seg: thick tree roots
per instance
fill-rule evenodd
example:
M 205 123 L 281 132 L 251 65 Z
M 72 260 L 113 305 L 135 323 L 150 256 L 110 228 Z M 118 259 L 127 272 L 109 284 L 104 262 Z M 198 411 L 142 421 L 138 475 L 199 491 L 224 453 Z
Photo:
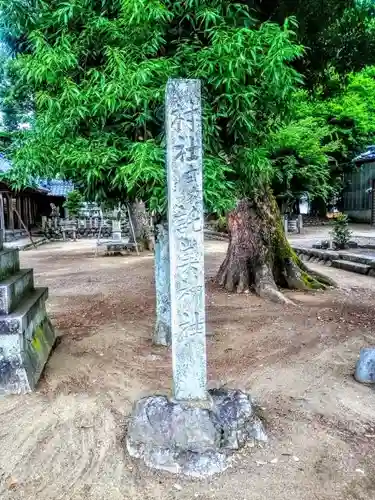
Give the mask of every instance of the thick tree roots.
M 247 200 L 241 200 L 234 211 L 228 215 L 228 226 L 230 239 L 226 257 L 218 272 L 217 279 L 220 285 L 230 292 L 242 293 L 253 288 L 257 294 L 265 298 L 284 303 L 292 302 L 279 289 L 286 288 L 300 290 L 324 289 L 329 286 L 336 286 L 329 278 L 309 270 L 294 252 L 290 246 L 285 235 L 281 218 L 275 199 L 270 192 L 251 201 Z

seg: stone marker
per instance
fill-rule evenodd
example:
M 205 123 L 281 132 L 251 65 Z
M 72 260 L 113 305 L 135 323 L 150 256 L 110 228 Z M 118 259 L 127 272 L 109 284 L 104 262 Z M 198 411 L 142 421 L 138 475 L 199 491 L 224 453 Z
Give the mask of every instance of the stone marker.
M 112 241 L 115 242 L 119 242 L 122 240 L 121 229 L 121 220 L 116 218 L 112 220 Z
M 202 136 L 200 80 L 170 80 L 167 87 L 166 102 L 167 167 L 168 179 L 168 216 L 169 232 L 172 354 L 174 397 L 176 401 L 207 401 L 206 376 L 205 298 L 204 281 L 204 239 L 202 169 Z
M 170 80 L 167 85 L 166 102 L 169 250 L 169 259 L 173 380 L 173 399 L 161 395 L 144 398 L 136 403 L 128 429 L 126 444 L 129 455 L 142 459 L 150 467 L 201 478 L 222 471 L 230 465 L 230 453 L 243 447 L 249 439 L 263 441 L 267 440 L 262 424 L 254 410 L 254 404 L 249 396 L 237 390 L 217 389 L 207 391 L 206 376 L 206 353 L 204 293 L 203 199 L 202 194 L 202 139 L 200 85 L 199 80 Z
M 45 305 L 48 295 L 48 288 L 34 288 L 33 269 L 20 269 L 19 260 L 19 251 L 15 249 L 4 249 L 1 244 L 0 253 L 0 394 L 17 394 L 29 392 L 35 388 L 56 339 L 55 332 L 47 315 Z
M 355 375 L 355 379 L 359 382 L 364 383 L 375 383 L 375 347 L 371 347 L 367 348 L 362 348 L 360 351 L 360 356 L 358 361 L 356 365 Z
M 169 243 L 168 238 L 168 225 L 165 223 L 156 224 L 155 253 L 155 277 L 156 299 L 156 323 L 154 331 L 153 342 L 155 345 L 168 346 L 171 344 L 171 310 L 170 287 Z

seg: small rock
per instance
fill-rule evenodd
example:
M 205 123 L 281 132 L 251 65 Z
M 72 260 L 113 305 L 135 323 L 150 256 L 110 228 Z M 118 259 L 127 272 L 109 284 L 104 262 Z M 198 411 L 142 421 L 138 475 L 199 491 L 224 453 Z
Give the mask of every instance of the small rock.
M 17 488 L 18 484 L 18 482 L 14 477 L 10 477 L 7 482 L 7 487 L 9 490 L 13 490 Z
M 292 457 L 295 462 L 299 462 L 299 458 L 295 456 Z
M 178 484 L 174 484 L 174 488 L 179 491 L 181 491 L 182 490 L 182 486 Z
M 365 383 L 375 383 L 375 347 L 370 347 L 368 348 L 362 348 L 360 351 L 360 356 L 358 361 L 356 365 L 355 374 L 355 378 L 358 382 Z

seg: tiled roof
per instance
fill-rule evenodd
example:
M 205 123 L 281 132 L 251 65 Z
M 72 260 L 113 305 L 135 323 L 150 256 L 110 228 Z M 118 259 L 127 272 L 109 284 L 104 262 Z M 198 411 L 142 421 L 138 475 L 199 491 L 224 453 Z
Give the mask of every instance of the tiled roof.
M 45 179 L 37 179 L 30 184 L 44 191 L 46 195 L 60 197 L 66 197 L 70 192 L 74 190 L 74 186 L 72 182 L 56 179 L 49 180 Z M 11 168 L 11 163 L 4 155 L 0 153 L 0 173 L 4 173 L 8 172 Z
M 67 195 L 74 190 L 74 184 L 70 181 L 66 181 L 57 179 L 51 180 L 42 179 L 37 181 L 38 186 L 43 189 L 47 190 L 47 195 L 52 196 L 65 197 L 69 196 Z
M 354 159 L 355 164 L 356 163 L 362 163 L 371 162 L 375 161 L 375 145 L 372 145 L 367 147 L 366 151 L 362 153 Z

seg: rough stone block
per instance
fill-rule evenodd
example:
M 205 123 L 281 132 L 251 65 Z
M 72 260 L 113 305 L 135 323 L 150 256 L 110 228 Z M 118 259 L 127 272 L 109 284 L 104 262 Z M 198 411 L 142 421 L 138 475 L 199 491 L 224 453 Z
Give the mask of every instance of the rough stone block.
M 202 477 L 223 471 L 229 466 L 232 452 L 241 448 L 250 440 L 268 441 L 262 423 L 256 415 L 250 397 L 240 391 L 216 389 L 209 392 L 213 404 L 210 409 L 171 401 L 165 396 L 153 396 L 139 400 L 135 406 L 128 430 L 126 443 L 129 454 L 134 457 L 142 459 L 150 467 L 176 473 L 181 473 L 195 477 Z
M 32 269 L 25 269 L 0 282 L 0 314 L 8 314 L 12 312 L 23 297 L 26 294 L 32 290 L 34 285 L 33 280 L 33 273 Z
M 360 352 L 360 356 L 358 361 L 356 365 L 355 375 L 355 379 L 359 382 L 364 383 L 375 383 L 375 347 L 368 348 L 362 348 Z
M 19 249 L 4 249 L 0 251 L 0 280 L 4 279 L 16 272 L 18 272 L 20 268 L 19 265 Z

